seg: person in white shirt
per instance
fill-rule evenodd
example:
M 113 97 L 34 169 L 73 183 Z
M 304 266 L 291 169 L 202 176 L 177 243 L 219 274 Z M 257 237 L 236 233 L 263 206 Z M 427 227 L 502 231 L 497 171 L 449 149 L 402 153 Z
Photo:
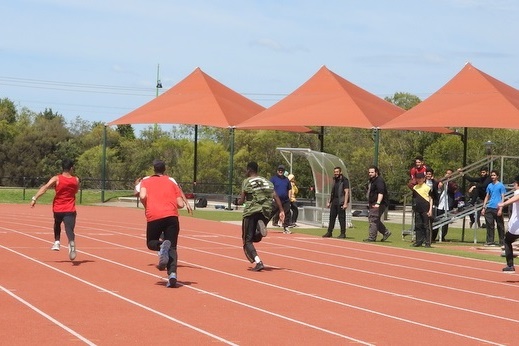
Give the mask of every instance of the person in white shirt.
M 508 229 L 505 235 L 504 241 L 505 259 L 506 257 L 507 266 L 502 269 L 503 272 L 508 273 L 515 273 L 514 260 L 513 250 L 512 243 L 519 238 L 519 175 L 514 178 L 513 186 L 514 192 L 514 196 L 505 201 L 498 204 L 499 208 L 512 204 L 512 212 L 509 218 L 508 225 Z

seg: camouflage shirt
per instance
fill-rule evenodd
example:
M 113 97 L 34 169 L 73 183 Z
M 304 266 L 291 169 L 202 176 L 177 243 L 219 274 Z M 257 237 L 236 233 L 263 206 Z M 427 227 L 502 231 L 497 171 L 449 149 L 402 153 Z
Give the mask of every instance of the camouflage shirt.
M 244 203 L 243 218 L 253 214 L 261 212 L 265 217 L 269 218 L 272 210 L 272 199 L 274 188 L 273 184 L 268 180 L 259 176 L 249 177 L 244 180 L 242 185 L 242 189 L 245 193 L 245 199 Z

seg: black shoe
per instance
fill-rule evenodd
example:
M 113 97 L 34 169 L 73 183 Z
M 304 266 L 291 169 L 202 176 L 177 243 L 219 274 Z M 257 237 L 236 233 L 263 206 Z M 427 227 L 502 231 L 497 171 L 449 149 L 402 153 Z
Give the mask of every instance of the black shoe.
M 513 266 L 506 266 L 508 267 L 504 267 L 502 270 L 502 272 L 507 273 L 515 273 L 515 267 Z
M 426 243 L 425 248 L 431 248 L 433 247 L 429 244 L 427 244 Z
M 345 233 L 341 233 L 338 237 L 337 235 L 337 238 L 343 239 L 347 238 L 346 237 Z
M 376 240 L 368 238 L 367 238 L 362 241 L 364 242 L 376 242 Z
M 261 262 L 257 263 L 255 267 L 250 270 L 257 272 L 258 272 L 264 269 L 265 268 L 262 262 L 260 261 Z
M 381 241 L 385 241 L 391 236 L 391 232 L 390 231 L 386 231 L 386 232 L 383 236 L 383 237 Z
M 420 243 L 416 242 L 417 243 L 414 243 L 410 246 L 415 247 L 421 247 L 422 245 L 421 241 Z
M 325 233 L 322 237 L 324 238 L 327 238 L 332 237 L 332 233 L 330 232 Z

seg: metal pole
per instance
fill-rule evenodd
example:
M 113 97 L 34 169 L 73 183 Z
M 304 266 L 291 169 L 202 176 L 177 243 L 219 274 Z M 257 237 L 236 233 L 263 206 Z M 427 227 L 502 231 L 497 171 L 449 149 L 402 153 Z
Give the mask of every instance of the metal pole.
M 197 174 L 197 156 L 198 148 L 197 150 L 198 142 L 198 125 L 194 125 L 194 159 L 193 180 L 193 196 L 195 197 L 194 201 L 194 207 L 192 208 L 196 209 L 196 196 Z
M 378 162 L 379 148 L 380 132 L 378 128 L 374 128 L 373 130 L 374 148 L 374 165 L 378 167 Z
M 102 157 L 102 169 L 101 176 L 102 174 L 101 181 L 101 202 L 104 203 L 105 201 L 106 178 L 106 160 L 107 132 L 107 127 L 105 124 L 103 131 L 103 136 Z
M 319 137 L 320 143 L 320 152 L 324 152 L 324 126 L 321 126 L 320 131 Z
M 229 185 L 228 190 L 228 210 L 231 210 L 232 197 L 233 177 L 233 168 L 234 146 L 234 129 L 232 126 L 230 129 L 230 152 L 229 167 L 229 171 L 228 175 L 229 181 L 228 180 Z
M 157 68 L 157 75 L 156 82 L 157 80 L 156 89 L 156 97 L 158 97 L 160 87 L 161 89 L 162 87 L 162 86 L 159 75 L 160 66 L 158 63 Z
M 467 148 L 468 128 L 464 126 L 464 130 L 462 138 L 463 146 L 463 158 L 462 167 L 466 167 L 467 165 Z M 462 234 L 461 241 L 464 242 L 465 230 L 465 225 L 466 221 L 464 217 L 462 223 Z M 466 190 L 466 183 L 465 179 L 462 179 L 462 191 L 465 192 Z

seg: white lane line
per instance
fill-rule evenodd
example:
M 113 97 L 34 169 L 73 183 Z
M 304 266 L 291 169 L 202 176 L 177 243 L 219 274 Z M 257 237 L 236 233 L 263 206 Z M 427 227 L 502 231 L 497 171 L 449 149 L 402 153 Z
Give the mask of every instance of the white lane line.
M 378 315 L 397 320 L 435 330 L 491 344 L 501 345 L 492 341 L 486 340 L 445 329 L 402 318 L 392 315 L 340 302 L 330 299 L 272 284 L 243 277 L 201 265 L 183 261 L 178 261 L 180 262 L 199 267 L 222 274 L 262 284 L 295 293 L 299 295 L 311 297 L 362 311 Z M 263 251 L 265 253 L 270 253 L 274 255 L 294 259 L 320 264 L 325 264 L 320 262 L 294 257 Z M 499 316 L 491 315 L 472 310 L 468 310 L 461 308 L 453 308 L 473 313 L 486 315 L 495 318 L 510 320 Z M 188 286 L 187 287 L 225 300 L 230 299 L 225 297 Z M 184 247 L 184 248 L 209 254 L 229 258 L 235 260 L 235 258 L 223 255 L 219 255 L 202 250 Z M 271 313 L 244 303 L 236 302 L 237 303 L 267 313 Z M 223 244 L 203 239 L 194 236 L 193 239 L 211 243 Z M 85 237 L 90 239 L 111 244 L 111 242 L 88 237 Z M 128 247 L 125 248 L 140 252 L 150 253 L 148 252 Z M 386 275 L 382 275 L 395 279 L 401 279 L 403 278 Z M 90 254 L 92 256 L 107 261 L 112 262 L 112 261 Z M 284 318 L 286 317 L 272 313 L 276 317 Z M 401 297 L 411 299 L 415 298 L 403 295 Z M 450 287 L 436 285 L 436 286 L 449 289 Z M 234 245 L 225 244 L 230 247 L 239 247 Z M 373 274 L 372 272 L 357 270 L 359 271 Z M 391 295 L 395 295 L 394 293 L 384 292 Z M 133 270 L 138 270 L 131 267 L 126 267 Z M 291 246 L 284 246 L 290 249 Z M 416 280 L 416 283 L 423 283 Z M 519 321 L 512 320 L 514 323 Z M 291 320 L 288 316 L 285 318 Z M 335 333 L 332 330 L 328 332 Z M 448 304 L 446 307 L 451 308 Z M 185 238 L 192 238 L 188 236 Z M 342 266 L 335 266 L 342 268 Z M 345 269 L 354 270 L 350 268 Z M 316 328 L 321 328 L 316 326 Z
M 1 285 L 0 284 L 0 289 L 23 304 L 50 321 L 59 327 L 65 330 L 88 345 L 95 346 L 96 344 L 81 335 L 77 332 L 60 322 L 44 312 L 28 302 L 22 298 L 16 295 L 12 292 Z
M 223 300 L 277 317 L 310 328 L 364 345 L 373 345 L 373 344 L 360 340 L 326 329 L 276 313 L 245 303 L 194 287 L 190 285 L 183 285 L 185 287 L 193 290 L 199 293 L 203 293 Z M 23 254 L 0 245 L 0 247 L 43 265 L 89 285 L 112 295 L 165 317 L 169 318 L 169 316 L 157 312 L 128 299 L 89 282 L 71 275 L 63 271 L 41 262 Z M 144 274 L 157 278 L 158 276 L 134 267 L 128 266 L 122 263 L 118 262 L 83 251 L 79 252 L 98 259 Z M 119 247 L 151 255 L 151 251 L 146 251 L 124 246 L 125 245 L 119 245 Z M 10 230 L 13 232 L 42 241 L 46 241 L 37 237 L 14 230 Z M 100 242 L 112 244 L 111 242 L 83 236 L 85 238 L 92 239 Z M 190 265 L 195 265 L 184 261 L 178 261 Z M 175 319 L 173 319 L 182 325 L 184 323 Z M 197 267 L 204 268 L 204 267 L 197 265 Z M 242 277 L 236 275 L 235 277 L 240 278 Z M 164 278 L 160 277 L 160 279 L 165 280 Z M 176 283 L 182 285 L 180 282 Z M 260 281 L 252 280 L 256 282 Z
M 147 311 L 165 318 L 171 321 L 208 336 L 219 341 L 228 345 L 233 345 L 237 346 L 237 344 L 204 330 L 193 325 L 187 323 L 155 310 L 155 309 L 149 307 L 111 291 L 104 288 L 88 281 L 75 276 L 38 260 L 32 258 L 24 254 L 10 249 L 0 244 L 0 248 L 9 251 L 27 259 L 55 271 L 87 285 L 93 287 L 102 292 L 107 293 L 126 302 L 139 307 Z M 93 256 L 96 257 L 102 259 L 99 257 Z

